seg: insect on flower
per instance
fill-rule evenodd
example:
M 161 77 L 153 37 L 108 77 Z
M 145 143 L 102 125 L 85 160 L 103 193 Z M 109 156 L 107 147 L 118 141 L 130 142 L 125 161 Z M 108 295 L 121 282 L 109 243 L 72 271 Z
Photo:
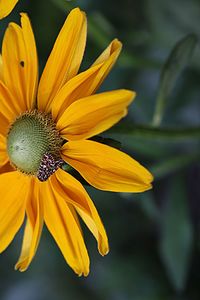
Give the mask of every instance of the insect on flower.
M 2 46 L 2 61 L 0 87 L 0 186 L 1 193 L 0 204 L 0 252 L 4 251 L 11 242 L 26 219 L 23 243 L 21 253 L 16 269 L 23 271 L 27 269 L 33 258 L 38 246 L 44 221 L 69 265 L 79 275 L 87 275 L 89 271 L 89 259 L 78 217 L 82 219 L 97 240 L 99 252 L 103 255 L 107 254 L 109 250 L 107 235 L 97 211 L 92 201 L 81 183 L 64 170 L 63 166 L 67 164 L 75 168 L 89 184 L 100 190 L 120 192 L 142 192 L 151 188 L 152 175 L 142 166 L 128 155 L 107 145 L 90 140 L 90 138 L 110 128 L 127 114 L 127 108 L 135 96 L 134 92 L 127 90 L 118 90 L 96 94 L 97 90 L 111 69 L 121 50 L 121 44 L 116 38 L 88 69 L 78 74 L 85 47 L 87 26 L 85 14 L 76 7 L 68 16 L 57 38 L 38 84 L 38 61 L 34 37 L 29 19 L 26 14 L 21 13 L 21 26 L 14 23 L 10 23 L 5 33 Z

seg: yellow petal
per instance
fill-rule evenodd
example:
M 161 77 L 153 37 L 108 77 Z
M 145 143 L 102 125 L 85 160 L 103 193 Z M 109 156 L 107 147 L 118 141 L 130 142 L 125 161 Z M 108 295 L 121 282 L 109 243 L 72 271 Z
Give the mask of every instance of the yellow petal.
M 9 160 L 8 157 L 6 150 L 6 138 L 2 135 L 0 133 L 0 168 L 5 165 L 8 161 Z
M 60 168 L 56 173 L 56 177 L 52 178 L 52 184 L 57 187 L 60 191 L 60 193 L 67 203 L 72 204 L 75 208 L 98 242 L 98 246 L 99 252 L 103 255 L 107 254 L 109 250 L 108 241 L 106 233 L 103 225 L 96 209 L 92 201 L 86 191 L 80 183 L 74 178 L 69 174 L 65 172 Z
M 6 118 L 0 113 L 0 121 L 1 119 L 0 124 L 0 134 L 4 136 L 7 136 L 8 131 L 10 126 Z
M 83 141 L 71 141 L 65 144 L 62 149 L 63 159 L 78 171 L 90 184 L 99 189 L 104 190 L 120 192 L 142 192 L 151 188 L 152 175 L 142 166 L 136 161 L 126 154 L 111 147 L 92 141 L 87 140 Z
M 15 267 L 15 269 L 19 269 L 20 271 L 24 271 L 27 269 L 31 262 L 37 250 L 41 235 L 42 231 L 43 223 L 43 206 L 42 201 L 44 197 L 45 196 L 40 195 L 39 192 L 39 184 L 41 187 L 41 183 L 36 182 L 36 179 L 32 179 L 31 187 L 29 197 L 27 200 L 26 210 L 27 214 L 27 219 L 26 224 L 21 252 L 20 257 Z M 40 188 L 40 189 L 42 193 L 42 188 Z
M 76 222 L 77 226 L 78 226 L 81 233 L 84 234 L 82 232 L 82 228 L 81 227 L 78 215 L 75 209 L 72 204 L 71 205 L 68 201 L 68 206 Z
M 113 66 L 117 59 L 121 50 L 122 44 L 117 40 L 113 40 L 107 48 L 101 55 L 93 65 L 92 67 L 85 71 L 79 74 L 66 83 L 56 96 L 52 104 L 52 114 L 55 121 L 62 115 L 69 105 L 78 99 L 89 96 L 94 93 L 99 87 Z
M 94 89 L 93 93 L 97 90 L 102 83 L 105 78 L 108 74 L 115 63 L 121 51 L 122 47 L 122 45 L 120 41 L 116 39 L 114 39 L 110 44 L 97 59 L 93 64 L 93 66 L 103 63 L 103 66 L 100 73 L 98 75 L 93 83 Z
M 89 271 L 89 259 L 86 247 L 83 238 L 82 234 L 74 216 L 65 200 L 64 200 L 57 187 L 54 187 L 50 181 L 42 183 L 43 191 L 45 196 L 44 201 L 44 219 L 47 226 L 59 247 L 65 259 L 69 265 L 79 276 L 83 275 L 87 276 Z
M 63 113 L 62 117 L 58 120 L 57 124 L 57 128 L 66 140 L 76 140 L 85 139 L 91 137 L 100 133 L 108 129 L 118 122 L 121 118 L 125 116 L 127 112 L 127 106 L 131 103 L 136 93 L 126 90 L 117 90 L 115 91 L 107 92 L 83 98 L 71 104 L 69 108 Z
M 1 123 L 4 122 L 4 125 L 6 125 L 6 127 L 13 122 L 16 118 L 18 116 L 24 111 L 25 111 L 25 109 L 24 105 L 20 102 L 16 101 L 16 100 L 10 92 L 8 88 L 6 87 L 2 81 L 0 81 L 0 114 L 4 115 L 3 116 L 3 121 L 1 118 Z M 4 128 L 3 132 L 5 132 L 5 129 L 6 129 L 7 132 L 9 128 Z M 1 127 L 2 125 L 2 124 L 0 125 Z
M 0 55 L 0 79 L 2 82 L 3 78 L 3 64 L 2 55 Z
M 47 62 L 40 81 L 38 93 L 38 106 L 40 110 L 47 112 L 49 111 L 50 105 L 53 99 L 61 87 L 69 80 L 76 75 L 79 69 L 82 59 L 85 47 L 86 41 L 86 36 L 87 26 L 85 14 L 77 8 L 70 12 L 58 36 Z
M 25 213 L 25 205 L 29 190 L 29 178 L 18 172 L 14 170 L 14 172 L 5 173 L 0 175 L 0 189 L 1 193 L 0 202 L 0 252 L 4 251 L 13 239 L 15 235 L 18 231 L 23 222 Z
M 1 19 L 7 16 L 13 9 L 16 4 L 19 0 L 0 0 L 0 19 Z
M 36 49 L 34 37 L 31 26 L 30 22 L 26 14 L 21 14 L 21 27 L 14 23 L 10 23 L 8 27 L 4 36 L 2 48 L 3 70 L 3 79 L 6 85 L 15 98 L 15 101 L 19 103 L 23 111 L 28 110 L 33 108 L 35 102 L 37 85 L 38 75 L 38 65 Z

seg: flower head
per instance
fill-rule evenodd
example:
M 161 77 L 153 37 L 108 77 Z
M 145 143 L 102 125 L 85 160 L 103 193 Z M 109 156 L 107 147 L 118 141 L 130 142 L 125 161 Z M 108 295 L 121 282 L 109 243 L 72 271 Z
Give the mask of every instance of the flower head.
M 0 0 L 0 19 L 1 19 L 7 16 L 13 9 L 19 0 Z
M 132 158 L 116 149 L 90 140 L 90 138 L 108 129 L 126 115 L 128 106 L 133 100 L 135 93 L 128 90 L 119 90 L 95 94 L 97 90 L 117 59 L 121 49 L 121 44 L 118 40 L 114 40 L 92 65 L 89 69 L 78 74 L 86 43 L 86 15 L 77 8 L 71 11 L 60 32 L 38 83 L 38 65 L 35 41 L 30 22 L 26 14 L 21 14 L 21 27 L 14 23 L 9 24 L 3 40 L 2 51 L 2 66 L 0 70 L 0 186 L 1 193 L 0 206 L 0 251 L 5 250 L 16 234 L 26 218 L 26 222 L 23 243 L 21 253 L 16 269 L 23 271 L 27 269 L 35 254 L 40 238 L 44 221 L 68 263 L 78 275 L 87 275 L 89 271 L 89 259 L 79 221 L 79 217 L 83 220 L 96 239 L 99 251 L 103 255 L 109 252 L 109 247 L 106 232 L 94 205 L 81 183 L 64 170 L 67 163 L 77 170 L 88 183 L 101 190 L 121 192 L 141 192 L 151 188 L 152 176 L 148 171 Z

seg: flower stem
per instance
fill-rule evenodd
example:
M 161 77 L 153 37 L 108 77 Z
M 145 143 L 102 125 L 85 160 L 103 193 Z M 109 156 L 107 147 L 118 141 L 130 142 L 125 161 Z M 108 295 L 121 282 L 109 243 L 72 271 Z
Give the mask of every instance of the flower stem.
M 109 131 L 109 133 L 122 134 L 127 134 L 136 137 L 141 137 L 157 139 L 170 140 L 183 140 L 188 139 L 186 140 L 195 139 L 200 139 L 200 127 L 183 127 L 185 128 L 169 127 L 155 128 L 154 126 L 150 126 L 138 125 L 133 126 L 133 125 L 122 124 L 118 126 L 116 126 Z

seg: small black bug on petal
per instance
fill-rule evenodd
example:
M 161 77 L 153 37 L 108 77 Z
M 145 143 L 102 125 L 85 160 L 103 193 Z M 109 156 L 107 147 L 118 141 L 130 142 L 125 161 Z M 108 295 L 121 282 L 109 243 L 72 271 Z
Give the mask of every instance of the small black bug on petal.
M 23 68 L 25 64 L 24 61 L 20 61 L 20 64 Z

